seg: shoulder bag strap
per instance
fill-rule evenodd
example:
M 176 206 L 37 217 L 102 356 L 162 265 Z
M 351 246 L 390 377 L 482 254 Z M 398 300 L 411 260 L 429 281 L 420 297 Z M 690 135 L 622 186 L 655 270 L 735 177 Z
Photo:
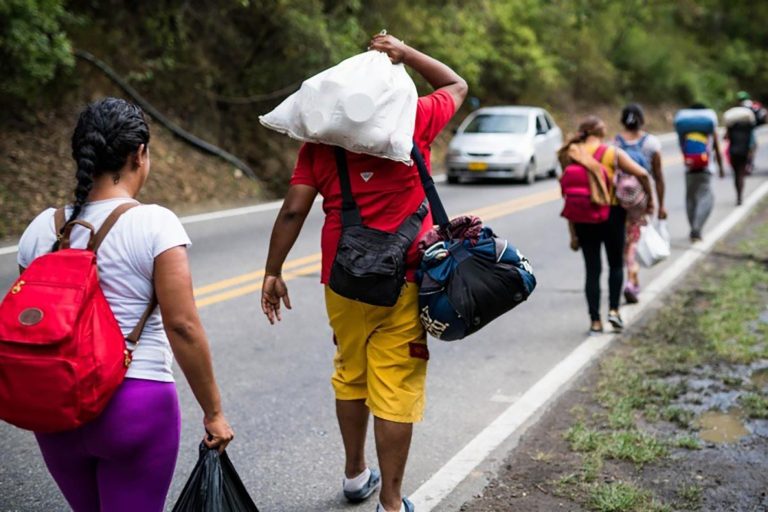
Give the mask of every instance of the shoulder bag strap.
M 434 223 L 444 230 L 448 228 L 450 221 L 436 189 L 434 182 L 425 164 L 424 158 L 414 140 L 411 156 L 417 166 L 423 188 L 426 196 L 429 202 L 432 213 Z
M 335 152 L 337 171 L 340 183 L 342 195 L 342 209 L 341 213 L 342 221 L 342 226 L 345 227 L 362 224 L 361 214 L 352 194 L 351 185 L 349 177 L 348 165 L 346 152 L 342 147 L 335 146 Z
M 129 210 L 141 204 L 137 202 L 126 202 L 115 208 L 106 219 L 93 238 L 89 248 L 95 252 L 97 252 L 100 246 L 110 231 L 122 215 Z M 137 345 L 142 332 L 149 318 L 159 304 L 153 289 L 152 296 L 148 305 L 141 317 L 138 323 L 130 333 L 126 337 L 127 340 Z
M 444 229 L 449 226 L 450 221 L 435 187 L 434 181 L 427 168 L 422 154 L 414 141 L 411 154 L 419 173 L 422 186 L 429 202 L 435 224 Z M 342 226 L 348 226 L 362 223 L 359 210 L 352 194 L 345 149 L 339 147 L 335 147 L 336 164 L 342 192 Z

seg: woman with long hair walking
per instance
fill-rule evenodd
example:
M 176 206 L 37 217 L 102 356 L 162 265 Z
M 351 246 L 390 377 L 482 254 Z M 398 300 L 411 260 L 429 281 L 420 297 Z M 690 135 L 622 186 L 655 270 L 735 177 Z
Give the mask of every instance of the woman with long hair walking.
M 149 129 L 141 109 L 121 99 L 109 98 L 90 104 L 80 115 L 72 140 L 72 154 L 76 164 L 74 202 L 62 210 L 46 209 L 28 226 L 19 243 L 18 262 L 22 272 L 36 258 L 56 248 L 63 233 L 73 247 L 86 247 L 91 232 L 77 224 L 68 232 L 57 224 L 86 223 L 96 230 L 122 212 L 99 247 L 97 261 L 101 288 L 124 336 L 129 336 L 155 297 L 159 306 L 148 316 L 137 345 L 126 341 L 126 349 L 133 353 L 125 378 L 98 417 L 71 431 L 35 434 L 45 463 L 74 512 L 162 512 L 176 463 L 180 436 L 180 410 L 171 365 L 175 356 L 202 410 L 206 445 L 223 450 L 233 437 L 233 432 L 223 414 L 219 391 L 214 376 L 209 345 L 195 306 L 186 248 L 191 243 L 178 218 L 169 210 L 156 205 L 138 205 L 135 199 L 144 186 L 150 172 Z
M 607 173 L 607 186 L 610 205 L 610 214 L 607 220 L 597 223 L 579 223 L 569 222 L 569 229 L 571 237 L 570 247 L 575 251 L 582 249 L 586 271 L 585 290 L 590 318 L 590 333 L 603 333 L 603 325 L 600 314 L 600 278 L 602 270 L 601 247 L 605 246 L 609 267 L 609 305 L 608 320 L 615 330 L 620 331 L 624 325 L 619 310 L 623 279 L 626 212 L 618 203 L 613 185 L 616 173 L 620 170 L 637 177 L 649 198 L 648 209 L 653 210 L 650 180 L 646 171 L 629 157 L 626 152 L 614 146 L 605 145 L 606 128 L 604 122 L 596 116 L 590 116 L 580 123 L 577 133 L 560 149 L 559 156 L 563 168 L 574 162 L 572 155 L 576 152 L 586 157 L 598 160 Z

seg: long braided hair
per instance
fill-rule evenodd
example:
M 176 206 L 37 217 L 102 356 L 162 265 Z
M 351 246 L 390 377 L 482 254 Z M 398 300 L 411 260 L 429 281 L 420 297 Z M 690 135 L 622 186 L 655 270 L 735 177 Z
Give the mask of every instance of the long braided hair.
M 112 172 L 115 183 L 119 181 L 119 173 L 129 156 L 137 151 L 140 145 L 148 144 L 150 137 L 149 128 L 142 111 L 138 106 L 121 99 L 109 97 L 89 104 L 80 115 L 72 137 L 72 156 L 77 165 L 76 178 L 77 182 L 74 192 L 75 199 L 72 212 L 66 223 L 76 220 L 81 213 L 97 177 Z M 58 239 L 54 246 L 54 251 L 59 245 Z
M 558 156 L 561 162 L 568 160 L 568 151 L 571 145 L 585 142 L 589 136 L 596 136 L 601 138 L 605 138 L 605 125 L 601 118 L 594 115 L 590 115 L 583 120 L 579 125 L 577 133 L 568 140 L 558 152 Z

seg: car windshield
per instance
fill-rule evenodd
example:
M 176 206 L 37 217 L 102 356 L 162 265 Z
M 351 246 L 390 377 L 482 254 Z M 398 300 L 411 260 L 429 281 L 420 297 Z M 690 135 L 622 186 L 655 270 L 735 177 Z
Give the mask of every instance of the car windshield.
M 528 128 L 528 116 L 520 115 L 480 114 L 473 119 L 468 126 L 464 129 L 464 133 L 511 133 L 522 134 L 527 132 Z

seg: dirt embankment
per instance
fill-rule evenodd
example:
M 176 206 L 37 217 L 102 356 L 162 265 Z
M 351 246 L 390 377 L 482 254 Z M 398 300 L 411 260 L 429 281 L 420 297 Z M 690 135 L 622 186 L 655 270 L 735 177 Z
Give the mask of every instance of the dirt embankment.
M 0 244 L 13 241 L 36 214 L 47 207 L 62 205 L 72 200 L 74 166 L 70 153 L 70 138 L 79 112 L 86 103 L 105 96 L 126 96 L 105 77 L 89 67 L 80 66 L 82 77 L 78 86 L 55 108 L 41 111 L 19 123 L 0 124 Z M 248 160 L 262 181 L 250 180 L 227 163 L 203 153 L 179 140 L 157 123 L 153 123 L 151 144 L 152 168 L 150 181 L 140 197 L 141 201 L 160 203 L 181 214 L 242 205 L 274 198 L 286 187 L 298 145 L 279 135 L 265 132 L 261 138 L 264 148 L 235 155 Z M 552 113 L 563 129 L 565 137 L 577 127 L 578 121 L 587 114 L 597 114 L 605 120 L 612 135 L 619 129 L 620 105 L 596 107 L 572 104 L 565 110 L 552 109 Z M 465 105 L 434 143 L 432 159 L 435 173 L 442 173 L 445 152 L 453 130 L 470 111 Z M 647 113 L 649 129 L 653 131 L 669 131 L 674 108 L 669 107 L 653 107 Z M 178 118 L 179 125 L 196 127 L 199 120 Z M 227 149 L 233 141 L 210 141 Z M 265 130 L 257 126 L 248 130 Z
M 107 96 L 126 97 L 105 78 L 93 75 L 86 81 L 87 85 L 65 99 L 65 103 L 53 109 L 40 111 L 21 122 L 0 125 L 0 242 L 17 237 L 36 214 L 49 206 L 59 206 L 72 201 L 75 167 L 71 155 L 70 139 L 80 111 L 87 102 Z M 247 178 L 229 164 L 193 148 L 177 139 L 161 126 L 151 121 L 151 177 L 139 200 L 149 203 L 159 203 L 170 207 L 178 213 L 194 212 L 261 201 L 269 197 L 261 183 Z
M 664 300 L 650 317 L 622 337 L 606 356 L 580 379 L 524 437 L 499 474 L 478 498 L 462 506 L 462 512 L 539 511 L 657 512 L 690 510 L 755 512 L 768 510 L 768 306 L 768 200 L 703 262 L 694 269 L 679 290 Z

